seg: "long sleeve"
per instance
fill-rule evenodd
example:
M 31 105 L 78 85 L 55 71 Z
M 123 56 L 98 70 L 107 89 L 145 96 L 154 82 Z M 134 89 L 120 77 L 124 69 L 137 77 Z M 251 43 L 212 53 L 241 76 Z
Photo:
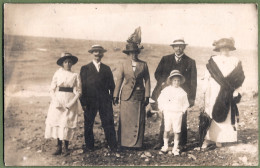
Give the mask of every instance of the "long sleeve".
M 82 106 L 86 106 L 86 84 L 87 80 L 86 82 L 87 73 L 85 68 L 83 67 L 82 66 L 80 72 L 81 86 L 82 86 L 81 91 L 82 95 L 81 93 L 80 101 Z
M 157 67 L 154 76 L 155 74 L 155 80 L 156 78 L 157 82 L 162 83 L 163 79 L 162 78 L 164 66 L 164 56 L 160 61 Z
M 50 93 L 52 100 L 56 100 L 55 91 L 57 87 L 57 78 L 58 76 L 57 75 L 58 71 L 56 71 L 52 79 L 50 87 Z
M 191 80 L 190 87 L 191 85 L 190 93 L 188 95 L 189 101 L 191 105 L 194 105 L 195 97 L 196 99 L 197 82 L 197 74 L 196 63 L 193 59 L 192 61 L 191 72 Z
M 111 97 L 112 99 L 113 95 L 115 89 L 115 85 L 114 81 L 113 74 L 110 68 L 109 69 L 109 80 L 110 78 L 109 84 L 109 88 Z
M 203 80 L 202 91 L 204 94 L 206 93 L 208 86 L 210 75 L 209 71 L 208 71 L 206 67 L 205 69 L 204 73 L 205 72 L 204 76 L 202 80 Z
M 114 92 L 113 97 L 119 97 L 120 90 L 124 79 L 124 75 L 123 64 L 121 63 L 119 67 L 119 69 L 117 77 L 116 86 Z
M 77 73 L 75 84 L 75 95 L 73 99 L 65 106 L 69 108 L 72 106 L 76 103 L 80 96 L 82 91 L 81 92 L 81 88 L 82 86 L 80 77 Z
M 189 103 L 187 95 L 185 94 L 183 97 L 182 104 L 182 108 L 183 106 L 182 112 L 185 113 L 185 112 L 188 108 L 189 107 Z
M 150 79 L 149 70 L 147 64 L 145 63 L 144 77 L 145 83 L 145 97 L 150 97 L 150 87 L 151 89 Z

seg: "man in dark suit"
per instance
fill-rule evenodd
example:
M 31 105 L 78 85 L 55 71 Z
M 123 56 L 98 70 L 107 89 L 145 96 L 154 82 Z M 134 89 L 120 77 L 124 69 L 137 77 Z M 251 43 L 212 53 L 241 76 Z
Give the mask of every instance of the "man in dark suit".
M 84 152 L 94 149 L 94 143 L 93 126 L 95 118 L 98 110 L 102 124 L 104 130 L 106 139 L 109 147 L 110 147 L 111 151 L 115 151 L 117 147 L 116 139 L 116 135 L 114 125 L 113 112 L 112 105 L 112 101 L 115 85 L 112 72 L 109 66 L 106 65 L 100 62 L 106 50 L 102 46 L 98 45 L 93 45 L 89 51 L 93 56 L 94 58 L 92 62 L 86 65 L 81 67 L 80 74 L 82 82 L 82 95 L 80 99 L 82 107 L 84 111 L 84 127 L 85 145 Z
M 156 111 L 158 109 L 157 104 L 157 100 L 160 93 L 162 89 L 166 86 L 166 82 L 167 78 L 172 70 L 179 70 L 186 80 L 181 86 L 187 93 L 190 106 L 191 108 L 194 104 L 196 95 L 197 81 L 197 73 L 195 60 L 194 60 L 187 56 L 184 52 L 184 50 L 187 44 L 185 43 L 184 39 L 180 38 L 173 41 L 174 42 L 170 45 L 173 47 L 174 53 L 166 56 L 163 56 L 155 72 L 155 77 L 157 81 L 157 83 L 152 94 L 152 98 L 155 102 L 155 107 L 154 105 Z M 187 141 L 187 112 L 186 112 L 183 117 L 182 124 L 180 141 L 180 145 L 182 146 L 186 145 Z M 163 144 L 163 137 L 164 123 L 163 118 L 162 120 L 159 137 L 159 144 L 156 145 L 155 148 L 160 148 Z

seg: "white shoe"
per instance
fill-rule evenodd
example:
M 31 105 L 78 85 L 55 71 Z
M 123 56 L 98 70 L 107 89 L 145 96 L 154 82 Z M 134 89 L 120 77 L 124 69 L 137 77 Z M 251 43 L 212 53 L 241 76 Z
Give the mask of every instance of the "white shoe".
M 202 145 L 201 148 L 204 149 L 205 149 L 210 145 L 208 141 L 205 140 Z
M 175 156 L 179 156 L 180 154 L 180 150 L 178 149 L 174 149 L 173 147 L 172 154 Z
M 168 150 L 168 146 L 163 146 L 161 149 L 162 152 L 167 152 Z
M 216 147 L 220 148 L 221 146 L 222 148 L 222 144 L 218 142 L 216 142 Z

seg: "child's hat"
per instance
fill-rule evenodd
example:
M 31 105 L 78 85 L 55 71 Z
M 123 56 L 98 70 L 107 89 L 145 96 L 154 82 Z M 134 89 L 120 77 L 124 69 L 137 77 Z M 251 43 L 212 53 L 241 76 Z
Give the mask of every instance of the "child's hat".
M 168 78 L 169 79 L 175 76 L 179 76 L 181 79 L 181 83 L 182 85 L 185 81 L 185 77 L 181 74 L 179 70 L 175 70 L 171 71 L 171 72 Z

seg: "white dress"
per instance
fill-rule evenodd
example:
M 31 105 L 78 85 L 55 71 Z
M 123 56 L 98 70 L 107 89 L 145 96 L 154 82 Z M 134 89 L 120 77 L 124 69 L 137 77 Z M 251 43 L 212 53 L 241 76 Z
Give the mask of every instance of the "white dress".
M 81 93 L 81 83 L 80 76 L 76 73 L 70 72 L 72 71 L 67 71 L 60 67 L 55 73 L 52 80 L 51 85 L 51 91 L 50 89 L 52 100 L 48 112 L 46 121 L 45 138 L 53 138 L 63 140 L 72 140 L 76 126 L 77 126 L 78 112 L 80 109 L 78 99 Z M 69 92 L 59 91 L 59 87 L 66 87 L 73 88 L 73 92 Z M 65 107 L 69 107 L 69 111 L 67 108 Z
M 230 108 L 226 119 L 224 122 L 218 123 L 217 122 L 213 120 L 205 138 L 206 140 L 210 140 L 212 141 L 221 143 L 226 142 L 236 142 L 237 140 L 237 131 L 235 131 L 231 123 L 231 110 Z M 204 83 L 205 103 L 205 111 L 212 119 L 212 110 L 221 87 L 210 75 L 209 71 L 207 69 L 205 72 Z M 228 76 L 236 67 L 238 65 L 239 61 L 236 57 L 230 56 L 231 57 L 222 56 L 218 55 L 213 57 L 214 62 L 216 63 L 222 73 L 224 77 Z

